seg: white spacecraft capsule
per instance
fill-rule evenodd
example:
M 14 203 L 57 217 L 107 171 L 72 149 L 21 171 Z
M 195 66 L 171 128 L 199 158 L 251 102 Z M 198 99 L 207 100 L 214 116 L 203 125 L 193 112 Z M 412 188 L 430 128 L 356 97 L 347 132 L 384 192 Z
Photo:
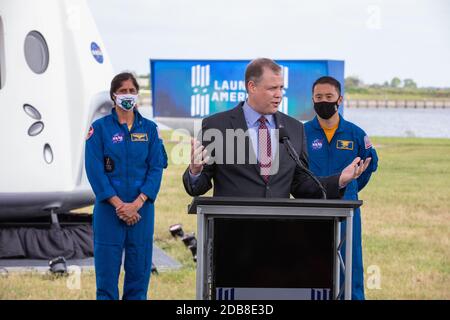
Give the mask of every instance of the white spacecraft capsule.
M 91 122 L 95 119 L 109 113 L 112 106 L 108 91 L 113 74 L 111 64 L 87 4 L 85 0 L 1 0 L 0 5 L 0 112 L 2 120 L 0 124 L 0 220 L 48 215 L 51 210 L 57 213 L 90 205 L 95 199 L 85 175 L 84 164 L 84 142 Z

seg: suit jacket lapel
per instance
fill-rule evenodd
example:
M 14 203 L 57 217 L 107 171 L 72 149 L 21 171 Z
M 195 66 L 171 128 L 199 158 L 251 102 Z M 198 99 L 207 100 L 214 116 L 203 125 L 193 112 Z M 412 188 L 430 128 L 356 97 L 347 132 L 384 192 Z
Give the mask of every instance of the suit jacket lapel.
M 232 125 L 234 130 L 242 129 L 246 133 L 248 133 L 248 127 L 245 118 L 243 110 L 243 106 L 244 102 L 240 102 L 238 106 L 234 108 L 233 112 L 231 114 L 231 119 Z M 255 150 L 253 149 L 253 145 L 250 140 L 250 137 L 247 135 L 245 139 L 245 163 L 250 165 L 250 159 L 249 152 L 253 154 L 253 159 L 257 159 Z M 252 165 L 257 173 L 260 175 L 259 164 L 257 163 Z M 239 149 L 241 148 L 236 148 Z
M 244 102 L 242 102 L 235 107 L 231 115 L 231 122 L 234 130 L 241 129 L 245 132 L 249 130 L 245 119 L 244 114 L 242 107 Z M 278 159 L 273 161 L 278 161 L 278 166 L 277 170 L 279 170 L 288 155 L 286 153 L 285 146 L 279 142 L 275 157 L 278 157 Z M 276 128 L 285 127 L 285 125 L 280 112 L 276 112 L 274 116 Z M 253 148 L 253 146 L 248 135 L 245 140 L 246 142 L 245 150 L 249 150 L 249 152 L 253 152 L 256 160 L 256 152 Z M 260 173 L 259 163 L 257 163 L 251 166 L 255 167 L 254 168 L 261 181 L 264 181 Z M 245 152 L 245 163 L 249 163 L 249 156 L 248 152 Z M 269 176 L 269 184 L 271 179 L 273 175 Z M 275 169 L 275 165 L 273 168 Z
M 249 130 L 248 129 L 245 119 L 244 114 L 242 107 L 243 106 L 243 102 L 242 102 L 236 106 L 232 111 L 231 116 L 231 120 L 233 127 L 234 130 L 241 129 L 245 131 Z
M 286 158 L 286 153 L 285 146 L 281 143 L 279 143 L 279 131 L 276 136 L 277 138 L 275 143 L 278 143 L 275 156 L 274 157 L 273 162 L 274 164 L 277 160 L 278 162 L 278 166 L 272 166 L 272 169 L 275 170 L 279 171 L 282 165 Z M 274 114 L 275 124 L 276 129 L 285 128 L 285 125 L 281 115 L 280 112 L 278 112 Z M 269 178 L 269 183 L 271 179 L 276 173 L 272 171 L 272 175 Z

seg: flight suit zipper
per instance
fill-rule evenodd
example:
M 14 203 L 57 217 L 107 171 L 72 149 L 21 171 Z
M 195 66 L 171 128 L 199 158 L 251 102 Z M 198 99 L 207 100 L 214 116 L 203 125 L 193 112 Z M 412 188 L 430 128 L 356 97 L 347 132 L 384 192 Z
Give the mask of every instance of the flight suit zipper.
M 130 134 L 129 132 L 127 123 L 121 125 L 126 127 L 125 128 L 125 174 L 125 182 L 126 182 L 125 186 L 126 188 L 124 194 L 125 192 L 127 199 L 129 196 L 129 154 L 129 144 Z M 128 203 L 128 198 L 127 201 Z
M 320 130 L 323 140 L 327 143 L 322 145 L 326 145 L 327 151 L 327 166 L 326 164 L 327 172 L 323 175 L 329 175 L 331 171 L 331 164 L 329 160 L 331 158 L 331 154 L 330 149 L 331 151 L 331 145 L 334 139 L 335 135 L 335 133 L 333 136 L 331 141 L 329 142 L 323 128 L 320 129 Z

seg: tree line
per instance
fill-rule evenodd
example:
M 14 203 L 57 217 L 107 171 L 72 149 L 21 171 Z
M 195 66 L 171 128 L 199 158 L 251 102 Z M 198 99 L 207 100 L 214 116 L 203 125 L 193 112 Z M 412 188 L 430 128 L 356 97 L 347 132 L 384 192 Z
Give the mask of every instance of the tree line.
M 450 99 L 450 88 L 418 87 L 417 83 L 412 78 L 401 79 L 398 77 L 393 77 L 390 81 L 386 81 L 381 84 L 376 83 L 368 84 L 364 83 L 363 80 L 356 76 L 349 76 L 345 78 L 345 88 L 346 94 L 360 98 L 364 98 L 364 95 L 376 96 L 383 95 L 385 99 L 394 98 L 400 96 L 413 99 L 431 98 L 444 99 Z

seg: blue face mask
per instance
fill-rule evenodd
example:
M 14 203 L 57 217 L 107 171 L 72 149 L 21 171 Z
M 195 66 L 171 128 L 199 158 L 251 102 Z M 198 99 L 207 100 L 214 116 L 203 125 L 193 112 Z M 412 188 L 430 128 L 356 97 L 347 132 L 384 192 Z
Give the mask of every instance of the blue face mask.
M 116 101 L 116 105 L 117 105 L 126 111 L 131 111 L 136 106 L 138 98 L 138 95 L 132 94 L 115 94 Z

